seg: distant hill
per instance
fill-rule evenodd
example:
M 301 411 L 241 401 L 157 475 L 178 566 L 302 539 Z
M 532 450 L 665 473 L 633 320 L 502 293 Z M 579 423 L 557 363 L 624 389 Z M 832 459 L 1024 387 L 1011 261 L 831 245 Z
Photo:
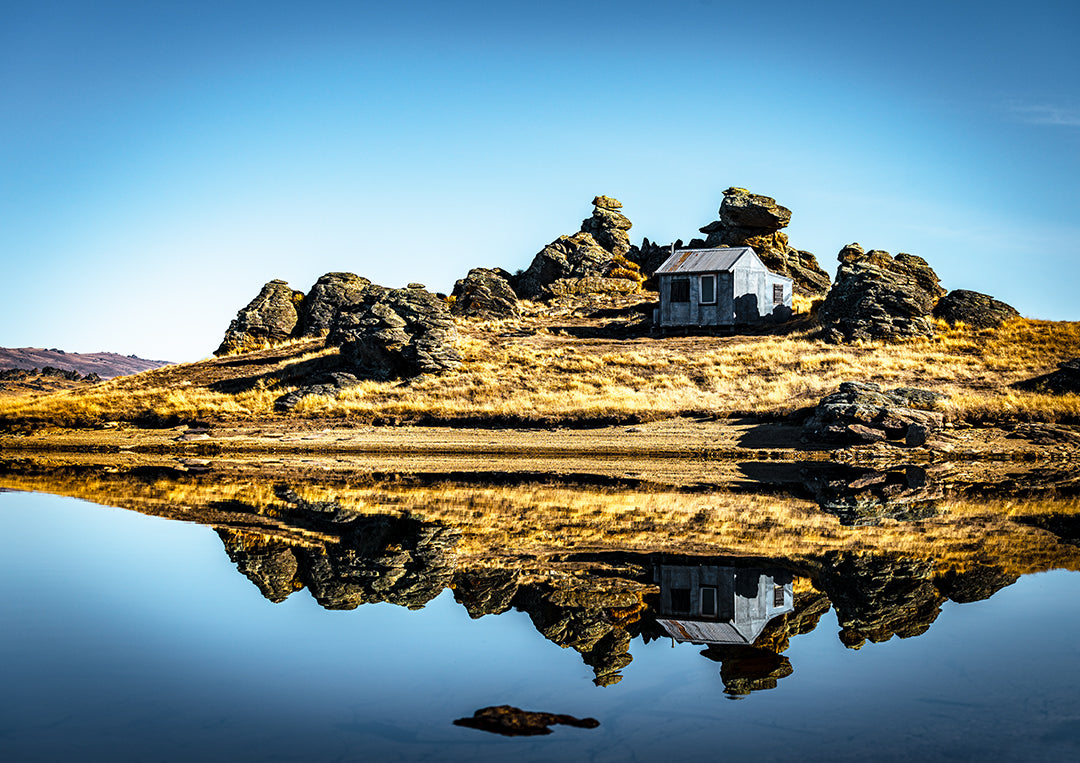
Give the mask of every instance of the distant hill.
M 110 352 L 92 353 L 69 353 L 59 349 L 23 348 L 0 348 L 0 369 L 18 368 L 23 369 L 43 368 L 49 366 L 60 369 L 77 371 L 83 376 L 94 372 L 103 379 L 133 374 L 171 364 L 167 361 L 141 359 L 133 355 L 125 356 Z

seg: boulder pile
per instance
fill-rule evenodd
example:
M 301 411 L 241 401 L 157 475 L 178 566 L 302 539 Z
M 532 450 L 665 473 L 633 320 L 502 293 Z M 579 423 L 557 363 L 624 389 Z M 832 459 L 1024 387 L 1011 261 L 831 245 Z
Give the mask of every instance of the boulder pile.
M 857 244 L 849 244 L 838 255 L 840 266 L 835 283 L 822 304 L 819 313 L 825 340 L 837 343 L 845 342 L 900 339 L 933 336 L 933 309 L 944 292 L 934 271 L 922 258 L 901 252 L 895 258 L 880 250 L 865 251 Z
M 501 269 L 473 268 L 466 277 L 457 281 L 452 292 L 451 312 L 456 315 L 469 316 L 487 319 L 508 318 L 515 317 L 519 314 L 518 299 L 510 283 L 513 277 L 510 273 Z
M 878 384 L 866 382 L 843 382 L 837 391 L 823 398 L 816 407 L 814 413 L 803 425 L 806 439 L 841 444 L 861 444 L 903 439 L 907 445 L 914 447 L 924 445 L 930 433 L 941 427 L 944 421 L 943 414 L 933 409 L 944 397 L 931 391 L 905 387 L 884 391 Z
M 773 198 L 751 193 L 745 189 L 730 188 L 725 191 L 719 211 L 719 219 L 699 229 L 708 237 L 702 242 L 696 240 L 690 244 L 708 247 L 730 247 L 747 246 L 753 249 L 771 271 L 793 278 L 795 292 L 808 296 L 818 296 L 829 290 L 830 277 L 820 266 L 812 253 L 791 247 L 786 233 L 781 232 L 790 222 L 791 210 L 778 204 Z

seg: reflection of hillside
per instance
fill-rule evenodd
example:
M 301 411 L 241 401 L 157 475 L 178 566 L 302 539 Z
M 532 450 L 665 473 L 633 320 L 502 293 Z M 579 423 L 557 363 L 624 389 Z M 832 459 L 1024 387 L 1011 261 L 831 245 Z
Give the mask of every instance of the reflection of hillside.
M 673 639 L 702 645 L 706 657 L 719 662 L 724 687 L 733 696 L 771 687 L 795 669 L 783 654 L 791 637 L 812 630 L 828 607 L 835 607 L 843 642 L 850 647 L 923 633 L 938 616 L 943 601 L 971 602 L 986 598 L 1027 572 L 1055 568 L 1080 569 L 1080 550 L 1075 544 L 1080 501 L 1072 497 L 1000 502 L 935 496 L 931 518 L 876 516 L 873 524 L 847 525 L 812 502 L 783 496 L 724 492 L 636 491 L 609 486 L 419 484 L 408 480 L 381 482 L 361 478 L 288 485 L 244 474 L 226 478 L 163 469 L 108 472 L 91 470 L 20 468 L 0 473 L 0 488 L 27 489 L 70 495 L 155 515 L 204 523 L 215 528 L 236 568 L 275 603 L 304 588 L 326 609 L 349 609 L 374 601 L 419 609 L 447 588 L 473 618 L 515 610 L 527 613 L 537 630 L 555 644 L 578 652 L 601 686 L 615 683 L 630 661 L 631 640 Z M 829 489 L 870 491 L 877 497 L 923 490 L 904 472 L 867 474 Z

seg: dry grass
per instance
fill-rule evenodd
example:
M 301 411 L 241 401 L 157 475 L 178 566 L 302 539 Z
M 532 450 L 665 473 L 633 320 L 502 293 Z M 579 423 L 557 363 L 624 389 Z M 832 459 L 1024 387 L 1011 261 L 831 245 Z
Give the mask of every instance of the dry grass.
M 1053 370 L 1059 360 L 1075 356 L 1080 345 L 1080 323 L 1015 320 L 994 331 L 940 325 L 936 338 L 897 344 L 830 345 L 813 338 L 811 332 L 734 337 L 577 338 L 573 327 L 532 315 L 518 320 L 460 323 L 463 364 L 457 371 L 405 381 L 363 382 L 335 399 L 308 397 L 294 410 L 294 417 L 330 417 L 362 422 L 464 422 L 518 425 L 651 420 L 679 416 L 778 416 L 815 403 L 845 380 L 875 381 L 885 386 L 919 386 L 948 395 L 947 412 L 957 420 L 1015 419 L 1080 422 L 1080 396 L 1051 396 L 1010 390 L 1011 383 Z M 87 390 L 40 397 L 0 400 L 0 425 L 87 425 L 110 420 L 147 421 L 209 417 L 232 421 L 273 416 L 273 401 L 300 383 L 289 375 L 314 359 L 333 360 L 334 352 L 309 342 L 281 350 L 261 367 L 251 387 L 235 394 L 218 391 L 206 380 L 253 370 L 227 370 L 220 360 L 163 369 L 114 380 Z

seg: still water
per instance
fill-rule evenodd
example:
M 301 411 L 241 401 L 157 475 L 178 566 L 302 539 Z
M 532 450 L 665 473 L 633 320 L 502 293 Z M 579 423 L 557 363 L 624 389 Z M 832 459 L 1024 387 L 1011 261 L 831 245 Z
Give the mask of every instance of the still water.
M 761 760 L 1077 760 L 1080 756 L 1079 573 L 1074 545 L 1028 523 L 1006 545 L 1039 560 L 1012 566 L 989 556 L 990 543 L 960 564 L 960 550 L 978 545 L 968 536 L 936 554 L 956 562 L 944 573 L 895 538 L 897 524 L 863 530 L 858 553 L 836 549 L 850 537 L 834 519 L 805 554 L 736 557 L 713 536 L 720 554 L 673 554 L 669 539 L 654 532 L 660 554 L 641 547 L 601 548 L 543 558 L 530 546 L 508 566 L 486 522 L 476 527 L 371 511 L 359 520 L 336 504 L 304 502 L 279 486 L 276 494 L 295 508 L 288 543 L 240 525 L 238 496 L 206 502 L 201 521 L 178 521 L 61 495 L 0 491 L 0 686 L 0 760 L 710 760 L 739 755 Z M 545 736 L 509 737 L 453 724 L 495 704 L 598 720 L 596 729 L 557 725 Z M 960 531 L 916 523 L 912 534 L 949 540 Z M 497 542 L 532 543 L 516 525 Z M 259 522 L 275 514 L 262 501 Z M 997 526 L 980 532 L 1000 538 L 1005 530 Z

